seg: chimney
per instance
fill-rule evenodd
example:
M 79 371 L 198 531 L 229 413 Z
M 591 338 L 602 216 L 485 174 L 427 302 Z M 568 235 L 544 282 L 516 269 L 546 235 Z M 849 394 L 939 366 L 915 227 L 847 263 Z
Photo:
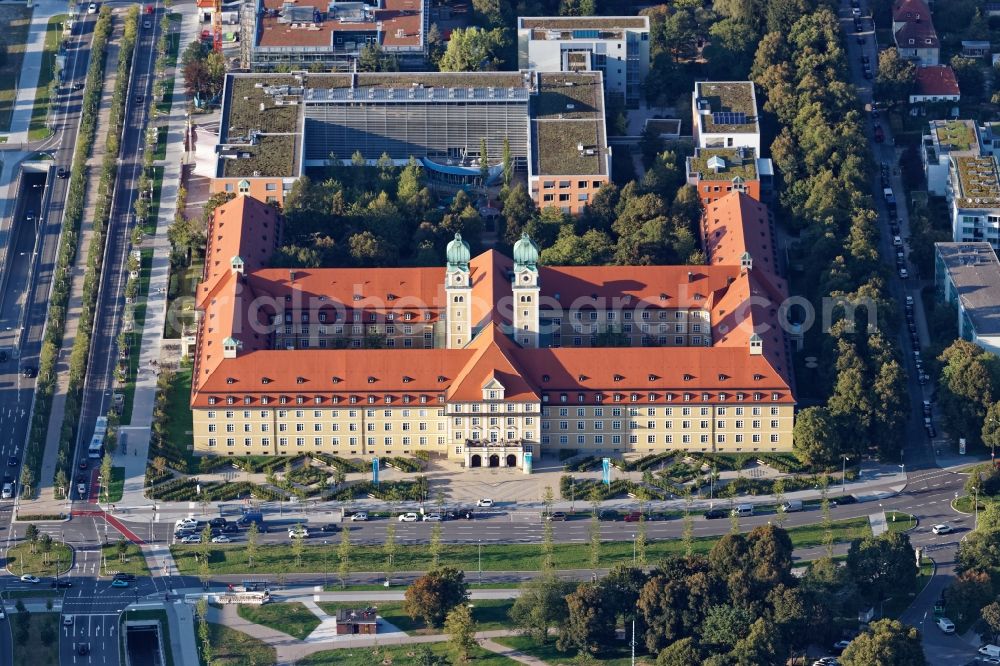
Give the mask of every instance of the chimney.
M 289 272 L 289 282 L 294 283 L 296 277 L 296 273 L 294 269 L 290 269 Z
M 694 273 L 692 271 L 688 271 L 687 275 L 688 279 L 688 283 L 693 282 L 694 277 Z

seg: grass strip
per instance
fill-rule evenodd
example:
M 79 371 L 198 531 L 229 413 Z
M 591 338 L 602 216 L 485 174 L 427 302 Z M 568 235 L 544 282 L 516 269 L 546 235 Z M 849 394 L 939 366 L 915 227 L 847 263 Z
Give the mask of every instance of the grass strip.
M 133 328 L 131 332 L 123 332 L 124 338 L 129 350 L 125 375 L 122 385 L 124 395 L 123 406 L 119 421 L 121 425 L 130 425 L 139 363 L 142 333 L 147 307 L 147 299 L 152 267 L 153 249 L 145 249 L 141 251 L 140 269 L 137 297 L 133 306 Z
M 390 664 L 394 666 L 422 666 L 428 663 L 453 663 L 449 659 L 452 655 L 448 642 L 435 642 L 418 645 L 378 646 L 360 648 L 345 648 L 318 652 L 296 661 L 299 666 L 371 666 L 377 664 Z M 504 656 L 493 653 L 477 646 L 471 650 L 469 664 L 476 666 L 516 666 L 516 662 Z M 431 659 L 443 659 L 444 662 L 427 660 L 426 654 L 431 655 Z
M 28 141 L 42 140 L 50 136 L 52 132 L 47 123 L 51 102 L 56 93 L 55 75 L 56 71 L 56 58 L 61 38 L 62 26 L 69 16 L 61 14 L 51 18 L 47 25 L 37 86 L 28 131 Z
M 320 620 L 302 602 L 280 602 L 257 606 L 241 604 L 237 606 L 238 615 L 245 620 L 271 628 L 303 641 L 320 625 Z
M 0 131 L 5 131 L 9 129 L 20 76 L 23 57 L 29 32 L 32 9 L 21 5 L 2 5 L 0 9 L 0 24 L 5 25 L 4 40 L 7 47 L 7 56 L 0 65 Z M 5 143 L 8 137 L 0 137 L 0 143 Z
M 254 567 L 249 567 L 245 545 L 208 547 L 210 568 L 213 574 L 231 574 L 251 572 L 255 574 L 328 571 L 336 563 L 338 543 L 306 546 L 301 557 L 301 567 L 291 565 L 296 559 L 289 544 L 259 545 L 254 560 Z M 535 571 L 541 568 L 541 544 L 482 544 L 482 571 Z M 448 544 L 441 547 L 440 564 L 472 572 L 479 568 L 478 544 Z M 557 569 L 590 569 L 590 544 L 556 543 L 554 547 L 554 564 Z M 393 569 L 397 571 L 425 571 L 431 568 L 431 555 L 425 543 L 398 548 L 393 560 Z M 349 563 L 351 571 L 379 571 L 386 560 L 382 545 L 368 546 L 354 545 Z M 623 562 L 631 562 L 633 557 L 633 541 L 607 541 L 601 543 L 599 568 L 608 568 Z M 848 542 L 870 534 L 870 525 L 866 516 L 834 522 L 832 526 L 833 543 Z M 791 528 L 787 530 L 794 547 L 803 548 L 823 545 L 825 529 L 818 524 Z M 199 545 L 173 545 L 171 550 L 180 572 L 185 575 L 198 575 L 197 553 L 206 547 Z M 650 562 L 671 555 L 682 554 L 687 547 L 682 539 L 651 541 L 647 546 L 647 557 Z M 692 545 L 695 552 L 708 553 L 721 536 L 695 538 Z
M 146 576 L 150 573 L 143 555 L 138 545 L 126 541 L 126 547 L 124 551 L 124 562 L 119 554 L 118 542 L 109 543 L 102 546 L 102 568 L 100 574 L 105 575 L 112 575 L 117 572 L 134 574 L 138 576 Z
M 397 601 L 374 601 L 370 602 L 317 602 L 318 607 L 333 617 L 340 609 L 353 610 L 370 606 L 377 607 L 379 616 L 386 622 L 392 624 L 404 632 L 425 635 L 440 634 L 444 631 L 427 626 L 423 619 L 412 619 L 403 611 L 404 603 Z M 472 615 L 477 625 L 477 630 L 484 631 L 510 628 L 509 611 L 514 603 L 513 599 L 479 599 L 468 601 L 472 608 Z
M 20 613 L 9 615 L 14 640 L 17 647 L 13 651 L 13 666 L 37 666 L 41 664 L 58 664 L 60 660 L 59 649 L 60 614 L 55 612 L 32 612 L 27 615 L 24 637 L 24 641 L 19 639 L 19 635 L 22 631 Z
M 269 665 L 277 663 L 276 650 L 262 641 L 247 634 L 216 623 L 208 623 L 209 643 L 211 647 L 211 666 L 246 666 L 250 664 Z M 207 666 L 205 656 L 202 652 L 202 645 L 200 639 L 198 642 L 199 660 L 202 666 Z
M 72 552 L 68 545 L 53 540 L 51 551 L 47 554 L 48 563 L 40 543 L 33 545 L 36 552 L 32 553 L 32 545 L 27 542 L 22 542 L 8 549 L 6 556 L 7 569 L 15 576 L 29 574 L 41 577 L 50 577 L 67 572 L 72 564 Z

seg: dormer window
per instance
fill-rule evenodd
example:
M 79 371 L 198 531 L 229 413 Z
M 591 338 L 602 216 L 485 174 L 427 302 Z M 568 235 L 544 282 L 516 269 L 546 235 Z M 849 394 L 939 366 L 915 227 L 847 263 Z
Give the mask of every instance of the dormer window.
M 300 376 L 296 378 L 296 383 L 298 384 L 302 384 L 305 382 L 305 378 L 304 378 Z
M 356 301 L 361 301 L 363 297 L 359 294 L 354 294 L 352 298 L 353 298 L 353 301 L 358 302 Z
M 376 378 L 374 376 L 370 376 L 367 378 L 367 382 L 370 384 L 372 384 L 376 382 Z
M 619 375 L 620 374 L 615 374 L 613 377 L 613 381 L 616 382 L 620 382 L 623 380 L 623 376 Z
M 760 374 L 754 374 L 753 376 L 753 380 L 756 381 L 761 381 L 763 378 L 764 377 Z
M 264 378 L 261 378 L 261 383 L 262 385 L 266 385 L 269 384 L 270 380 L 270 379 L 266 377 L 262 377 Z
M 581 374 L 582 375 L 578 375 L 578 380 L 579 382 L 583 382 L 586 381 L 586 376 Z
M 686 381 L 690 381 L 693 379 L 692 375 L 688 374 L 684 374 L 683 376 L 683 380 Z
M 647 396 L 648 401 L 652 402 L 655 401 L 657 396 L 653 393 L 649 393 Z
M 226 383 L 229 384 L 233 384 L 235 383 L 235 379 L 231 377 L 227 377 L 226 379 Z
M 702 400 L 706 402 L 710 400 L 710 395 L 707 393 L 703 393 L 702 396 Z
M 630 400 L 633 402 L 637 402 L 640 396 L 636 393 L 632 393 L 630 396 Z
M 412 380 L 413 379 L 408 376 L 403 376 L 402 380 L 404 384 L 405 383 L 410 383 Z
M 550 380 L 550 376 L 547 374 L 543 374 L 542 377 L 542 382 L 549 382 Z
M 338 377 L 334 376 L 333 378 L 332 376 L 332 382 L 333 384 L 337 384 L 340 383 L 341 379 Z
M 376 397 L 374 396 L 368 396 L 368 403 L 370 404 L 374 404 L 376 401 Z
M 657 380 L 657 376 L 653 374 L 649 374 L 648 377 L 648 381 L 652 382 Z
M 718 376 L 718 380 L 720 381 L 724 381 L 728 379 L 728 376 L 724 374 L 720 373 Z
M 215 397 L 209 397 L 208 400 L 208 404 L 211 405 L 212 405 L 216 404 L 217 400 L 217 398 Z
M 446 380 L 447 379 L 443 376 L 438 376 L 437 379 L 438 383 L 444 383 Z

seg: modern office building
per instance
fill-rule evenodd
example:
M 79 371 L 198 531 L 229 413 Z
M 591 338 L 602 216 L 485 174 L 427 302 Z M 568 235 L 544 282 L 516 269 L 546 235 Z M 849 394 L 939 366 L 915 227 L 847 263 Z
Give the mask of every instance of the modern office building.
M 761 155 L 760 131 L 754 83 L 750 81 L 724 82 L 711 81 L 707 82 L 696 82 L 692 102 L 694 144 L 701 148 L 734 148 L 741 147 L 754 149 L 756 155 Z
M 426 0 L 377 0 L 355 1 L 329 0 L 251 0 L 243 6 L 241 18 L 241 67 L 255 71 L 296 70 L 349 71 L 353 69 L 363 48 L 368 45 L 379 47 L 384 54 L 396 57 L 402 68 L 419 69 L 423 67 L 426 48 L 426 35 L 429 27 Z
M 727 452 L 790 451 L 795 407 L 790 356 L 778 313 L 788 288 L 775 269 L 766 207 L 735 191 L 718 202 L 707 232 L 708 266 L 547 266 L 539 263 L 539 250 L 527 236 L 516 243 L 510 258 L 491 250 L 474 257 L 459 235 L 448 245 L 444 267 L 273 269 L 263 264 L 281 224 L 269 207 L 242 196 L 217 208 L 209 232 L 209 256 L 196 298 L 199 320 L 192 381 L 193 445 L 198 455 L 283 455 L 318 451 L 348 457 L 404 455 L 423 450 L 443 455 L 468 467 L 520 467 L 530 471 L 529 457 L 571 450 L 609 456 L 675 450 Z
M 610 178 L 610 150 L 607 144 L 600 73 L 485 72 L 481 73 L 228 74 L 226 79 L 212 190 L 252 196 L 280 203 L 293 182 L 308 168 L 338 162 L 349 166 L 357 155 L 372 164 L 384 155 L 402 166 L 412 158 L 419 160 L 432 180 L 457 187 L 482 185 L 481 161 L 486 160 L 487 185 L 501 177 L 504 148 L 509 149 L 516 170 L 526 173 L 530 191 L 540 206 L 555 205 L 572 214 L 581 211 L 600 185 Z M 480 155 L 485 140 L 486 154 Z
M 641 86 L 649 71 L 650 61 L 649 18 L 645 16 L 588 17 L 518 17 L 518 65 L 520 69 L 553 72 L 600 71 L 603 75 L 605 93 L 619 95 L 628 105 L 638 105 L 642 94 Z
M 1000 314 L 997 309 L 1000 302 L 1000 262 L 993 247 L 987 242 L 935 243 L 935 285 L 938 298 L 956 306 L 960 337 L 974 343 L 995 354 L 1000 354 Z

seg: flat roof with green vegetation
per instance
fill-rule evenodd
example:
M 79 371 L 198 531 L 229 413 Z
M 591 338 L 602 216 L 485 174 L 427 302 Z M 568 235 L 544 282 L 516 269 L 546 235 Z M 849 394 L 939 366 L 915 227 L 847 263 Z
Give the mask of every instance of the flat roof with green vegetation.
M 756 180 L 758 176 L 756 166 L 755 151 L 751 149 L 742 149 L 743 157 L 738 157 L 738 149 L 732 148 L 701 148 L 696 150 L 696 154 L 690 158 L 690 173 L 698 173 L 701 180 L 724 180 L 729 181 L 736 177 L 746 180 Z M 709 160 L 714 157 L 720 157 L 724 165 L 717 170 L 709 166 Z
M 1000 207 L 1000 179 L 998 175 L 996 159 L 992 156 L 982 157 L 960 156 L 953 158 L 958 178 L 959 189 L 956 200 L 957 205 L 962 208 L 991 208 Z
M 734 82 L 700 82 L 696 84 L 697 99 L 708 101 L 708 113 L 700 113 L 705 132 L 720 133 L 724 132 L 741 133 L 756 131 L 757 112 L 754 93 L 753 83 L 749 81 L 738 81 Z M 742 114 L 746 122 L 733 122 L 734 116 L 730 114 Z M 724 114 L 718 118 L 713 114 Z
M 533 114 L 534 118 L 592 118 L 602 113 L 603 100 L 600 79 L 596 74 L 572 73 L 547 74 L 539 74 L 538 93 L 534 101 Z
M 409 88 L 415 84 L 431 87 L 455 88 L 522 87 L 524 83 L 520 72 L 432 72 L 430 73 L 358 73 L 357 78 L 357 87 Z M 310 76 L 310 87 L 317 87 L 314 80 Z
M 264 76 L 240 76 L 230 75 L 228 91 L 227 109 L 223 116 L 224 130 L 220 136 L 223 142 L 229 142 L 247 137 L 253 130 L 268 133 L 287 133 L 296 132 L 298 128 L 299 105 L 277 106 L 273 97 L 265 93 L 264 88 L 270 86 L 299 85 L 293 76 L 268 74 Z
M 535 151 L 537 155 L 537 174 L 542 175 L 598 175 L 604 173 L 604 161 L 602 153 L 606 150 L 601 140 L 600 121 L 592 120 L 543 120 L 535 123 Z M 581 144 L 585 146 L 585 151 L 578 150 Z
M 648 26 L 648 20 L 644 17 L 627 16 L 613 17 L 565 17 L 556 16 L 552 17 L 524 17 L 520 19 L 520 27 L 526 29 L 546 28 L 561 29 L 603 29 L 626 28 L 642 28 Z
M 935 120 L 930 123 L 932 129 L 940 146 L 952 151 L 971 151 L 974 147 L 978 150 L 978 139 L 974 123 L 970 120 Z
M 221 176 L 226 177 L 292 177 L 297 175 L 295 167 L 297 135 L 293 134 L 261 135 L 255 145 L 242 146 L 237 150 L 241 154 L 249 154 L 249 157 L 221 160 Z

